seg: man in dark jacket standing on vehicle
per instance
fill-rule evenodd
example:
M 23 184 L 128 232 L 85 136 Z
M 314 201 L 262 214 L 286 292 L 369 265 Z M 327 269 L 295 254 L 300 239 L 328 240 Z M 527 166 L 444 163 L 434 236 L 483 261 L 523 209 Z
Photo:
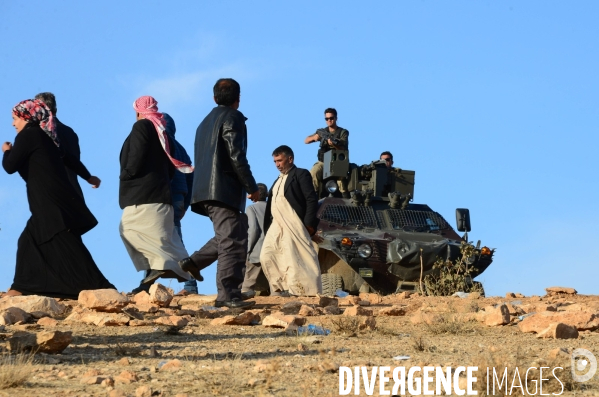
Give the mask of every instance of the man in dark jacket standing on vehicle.
M 219 79 L 214 86 L 214 100 L 218 105 L 206 116 L 197 129 L 195 144 L 195 166 L 198 170 L 194 175 L 191 208 L 193 212 L 209 217 L 212 221 L 215 234 L 200 250 L 179 262 L 182 269 L 188 272 L 197 279 L 201 278 L 200 271 L 218 259 L 216 280 L 218 293 L 215 306 L 219 307 L 242 308 L 252 306 L 255 302 L 243 302 L 241 292 L 241 288 L 244 278 L 248 233 L 242 216 L 245 209 L 246 196 L 256 203 L 259 197 L 259 191 L 246 157 L 247 145 L 247 132 L 244 115 L 238 111 L 240 99 L 240 86 L 234 79 Z

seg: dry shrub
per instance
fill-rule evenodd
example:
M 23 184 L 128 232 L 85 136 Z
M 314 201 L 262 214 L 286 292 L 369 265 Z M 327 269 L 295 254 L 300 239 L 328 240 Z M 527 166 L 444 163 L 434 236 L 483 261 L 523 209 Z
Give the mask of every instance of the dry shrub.
M 359 329 L 360 322 L 357 317 L 339 316 L 336 318 L 332 318 L 331 322 L 334 328 L 334 331 L 342 335 L 349 336 L 356 336 Z
M 434 272 L 424 277 L 424 291 L 426 295 L 433 296 L 450 296 L 457 292 L 479 292 L 484 296 L 484 291 L 481 283 L 471 281 L 478 271 L 468 263 L 476 257 L 477 251 L 474 245 L 470 242 L 462 241 L 460 247 L 461 257 L 453 261 L 448 259 L 438 258 L 433 265 Z
M 23 352 L 13 355 L 5 353 L 0 357 L 0 389 L 4 389 L 8 388 L 17 387 L 25 383 L 29 378 L 33 372 L 34 369 L 33 354 Z
M 573 380 L 569 359 L 555 359 L 551 360 L 535 359 L 522 355 L 519 350 L 512 356 L 504 352 L 494 351 L 489 351 L 476 358 L 474 364 L 479 370 L 474 374 L 477 378 L 476 389 L 481 397 L 492 396 L 502 396 L 506 395 L 517 396 L 540 395 L 539 382 L 540 376 L 539 367 L 550 367 L 543 370 L 543 394 L 552 395 L 560 395 L 564 392 L 583 392 L 589 390 L 597 390 L 599 386 L 597 379 L 592 379 L 584 383 L 580 383 Z M 500 390 L 497 382 L 495 382 L 495 390 L 493 390 L 494 375 L 493 368 L 500 382 L 507 368 L 507 375 Z M 530 371 L 527 379 L 526 375 L 528 369 L 533 367 L 537 368 Z M 487 381 L 489 386 L 487 391 Z M 516 387 L 511 388 L 512 384 Z M 518 387 L 521 383 L 522 388 Z M 489 370 L 487 375 L 487 367 Z
M 461 335 L 474 332 L 476 329 L 474 323 L 471 321 L 465 321 L 457 318 L 455 314 L 448 314 L 444 315 L 440 315 L 435 322 L 431 324 L 425 323 L 424 324 L 427 331 L 434 335 L 448 334 L 457 335 Z

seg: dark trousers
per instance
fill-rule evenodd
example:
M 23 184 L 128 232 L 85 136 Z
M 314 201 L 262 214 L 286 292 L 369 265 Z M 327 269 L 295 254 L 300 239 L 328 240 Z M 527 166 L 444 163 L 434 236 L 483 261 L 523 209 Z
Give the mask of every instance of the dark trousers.
M 217 260 L 217 272 L 216 277 L 218 301 L 228 301 L 234 298 L 241 298 L 241 286 L 244 280 L 245 268 L 245 260 L 247 253 L 247 228 L 242 219 L 243 214 L 217 201 L 208 201 L 203 203 L 205 210 L 212 222 L 215 234 L 202 248 L 192 254 L 191 258 L 200 270 L 207 267 Z

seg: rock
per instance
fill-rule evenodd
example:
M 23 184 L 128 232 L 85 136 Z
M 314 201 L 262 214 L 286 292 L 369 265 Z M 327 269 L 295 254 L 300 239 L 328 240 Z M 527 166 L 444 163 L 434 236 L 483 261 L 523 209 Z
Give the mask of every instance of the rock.
M 266 383 L 266 381 L 264 379 L 252 378 L 248 381 L 247 385 L 250 387 L 253 387 Z
M 507 292 L 505 296 L 506 299 L 509 299 L 516 298 L 516 295 L 515 294 L 511 292 Z
M 141 291 L 133 296 L 132 300 L 137 304 L 150 304 L 150 295 L 145 291 Z
M 0 325 L 12 325 L 18 323 L 25 323 L 31 320 L 32 316 L 23 310 L 17 307 L 9 307 L 5 309 L 0 313 Z
M 215 319 L 210 322 L 211 325 L 250 325 L 253 323 L 258 323 L 260 319 L 259 315 L 250 311 L 246 311 L 236 316 L 233 315 L 229 315 Z
M 283 328 L 286 330 L 297 329 L 297 327 L 303 325 L 305 322 L 305 318 L 300 316 L 290 315 L 286 315 L 281 312 L 277 312 L 265 317 L 262 321 L 263 326 L 278 328 Z
M 571 355 L 571 353 L 569 349 L 565 348 L 558 348 L 551 350 L 548 354 L 548 358 L 552 360 L 565 360 L 570 361 Z
M 121 390 L 111 390 L 108 396 L 111 397 L 127 397 L 127 395 Z
M 135 373 L 131 371 L 126 370 L 124 371 L 123 371 L 114 379 L 116 383 L 130 384 L 131 383 L 136 382 L 138 381 L 138 377 Z
M 537 334 L 537 337 L 545 339 L 547 338 L 560 339 L 576 339 L 579 335 L 578 330 L 574 327 L 566 324 L 560 323 L 551 323 L 549 327 L 542 331 Z
M 407 291 L 405 291 L 400 293 L 395 296 L 395 299 L 403 300 L 404 299 L 408 299 L 414 293 Z
M 25 332 L 16 332 L 12 337 L 7 340 L 7 350 L 14 351 L 31 350 L 36 352 L 45 353 L 60 353 L 72 342 L 72 332 L 51 331 L 44 331 L 36 334 Z
M 153 313 L 159 312 L 160 308 L 158 305 L 152 303 L 138 303 L 134 305 L 129 306 L 136 309 L 140 312 Z
M 575 327 L 578 331 L 589 330 L 591 331 L 599 328 L 599 314 L 595 312 L 583 311 L 570 312 L 565 311 L 563 312 L 545 312 L 533 314 L 523 319 L 518 325 L 519 329 L 523 332 L 534 332 L 538 333 L 548 328 L 553 323 L 561 323 Z
M 360 300 L 367 301 L 368 301 L 373 305 L 377 305 L 382 303 L 382 297 L 379 295 L 375 293 L 360 293 L 359 296 Z
M 253 370 L 255 372 L 274 372 L 278 369 L 278 365 L 275 361 L 259 360 L 258 360 Z
M 149 290 L 150 299 L 150 303 L 154 303 L 161 307 L 167 307 L 173 298 L 173 293 L 165 287 L 159 283 L 154 283 Z
M 525 298 L 525 295 L 524 295 L 520 293 L 515 293 L 515 297 L 518 298 Z
M 141 386 L 136 389 L 135 394 L 136 397 L 152 397 L 153 389 L 146 385 L 143 386 Z
M 338 371 L 339 367 L 337 364 L 329 360 L 324 360 L 324 361 L 318 364 L 318 369 L 323 372 L 329 372 L 333 373 Z
M 55 299 L 36 295 L 30 295 L 28 296 L 20 296 L 4 297 L 0 302 L 0 311 L 10 307 L 17 307 L 28 313 L 37 312 L 43 312 L 47 313 L 51 316 L 58 316 L 64 313 L 67 307 L 59 303 Z
M 301 352 L 306 351 L 308 350 L 307 346 L 303 345 L 305 344 L 299 343 L 301 344 L 298 344 L 297 350 Z
M 574 288 L 562 287 L 549 287 L 545 289 L 548 296 L 549 295 L 569 294 L 574 295 L 572 294 L 577 294 L 577 292 Z
M 54 327 L 58 325 L 59 321 L 49 317 L 43 317 L 38 320 L 37 323 L 39 325 L 47 327 Z
M 364 318 L 360 321 L 359 328 L 361 330 L 369 329 L 371 330 L 375 330 L 376 328 L 376 320 L 373 316 L 369 316 L 369 317 Z
M 319 314 L 313 307 L 306 305 L 302 305 L 298 313 L 298 315 L 303 316 L 314 316 Z
M 55 331 L 44 331 L 37 334 L 36 340 L 37 346 L 37 351 L 44 353 L 59 353 L 63 351 L 72 341 L 72 332 L 68 331 L 67 332 Z
M 127 297 L 123 296 L 116 289 L 100 289 L 96 290 L 84 290 L 79 293 L 78 302 L 84 307 L 95 310 L 105 312 L 119 312 L 123 307 L 127 305 L 128 301 Z
M 361 300 L 358 302 L 358 306 L 370 306 L 371 304 L 371 302 L 366 300 Z
M 46 317 L 52 317 L 48 313 L 40 311 L 36 311 L 29 313 L 34 319 L 38 319 Z
M 85 372 L 82 376 L 83 378 L 88 377 L 98 376 L 101 375 L 100 371 L 96 369 L 89 369 L 89 370 Z
M 525 314 L 525 312 L 523 309 L 516 305 L 513 305 L 509 303 L 507 303 L 506 306 L 511 317 L 512 316 L 517 316 Z
M 182 297 L 179 301 L 180 306 L 181 304 L 181 309 L 185 309 L 196 310 L 200 309 L 202 306 L 214 306 L 216 299 L 217 295 L 201 295 L 193 294 L 188 296 Z
M 104 377 L 96 376 L 92 376 L 88 377 L 83 377 L 79 383 L 91 385 L 96 384 L 101 384 L 104 380 L 105 379 Z
M 191 320 L 187 317 L 177 316 L 168 316 L 166 317 L 160 317 L 154 320 L 154 323 L 158 324 L 167 325 L 172 325 L 178 327 L 183 327 L 187 325 Z
M 345 316 L 372 316 L 373 314 L 372 310 L 366 309 L 361 306 L 353 306 L 346 309 L 345 310 L 343 314 Z
M 377 315 L 380 316 L 402 316 L 406 314 L 405 309 L 399 306 L 393 305 L 395 306 L 384 308 L 378 311 Z
M 294 301 L 286 303 L 280 309 L 284 314 L 289 315 L 298 314 L 300 309 L 304 305 L 303 302 L 297 301 Z
M 106 377 L 101 383 L 102 386 L 107 388 L 109 387 L 113 387 L 115 383 L 113 378 L 109 376 L 110 377 Z
M 90 311 L 78 314 L 74 313 L 72 314 L 63 321 L 68 322 L 74 321 L 77 322 L 81 322 L 98 326 L 120 326 L 129 324 L 130 318 L 123 314 L 113 313 L 103 312 L 105 313 Z
M 116 362 L 118 364 L 116 365 L 125 366 L 129 366 L 130 364 L 130 359 L 128 357 L 124 357 L 122 358 Z
M 129 326 L 132 327 L 145 326 L 149 326 L 153 324 L 153 322 L 149 320 L 130 320 L 129 322 Z
M 338 306 L 339 303 L 337 298 L 324 296 L 320 296 L 322 297 L 319 297 L 319 301 L 318 305 L 321 307 L 336 306 Z
M 160 371 L 163 372 L 163 371 L 168 372 L 178 371 L 183 365 L 181 361 L 177 359 L 172 359 L 174 360 L 170 360 L 160 367 Z
M 347 299 L 348 304 L 351 305 L 358 305 L 361 299 L 357 296 L 349 296 Z
M 472 292 L 470 292 L 468 296 L 468 299 L 473 300 L 480 299 L 482 296 L 480 292 L 476 291 Z
M 328 306 L 322 309 L 325 315 L 338 315 L 342 313 L 343 311 L 344 310 L 337 306 Z
M 488 326 L 494 326 L 505 325 L 510 323 L 510 315 L 509 310 L 506 304 L 502 304 L 496 307 L 492 306 L 488 306 L 484 309 L 484 313 L 483 322 Z

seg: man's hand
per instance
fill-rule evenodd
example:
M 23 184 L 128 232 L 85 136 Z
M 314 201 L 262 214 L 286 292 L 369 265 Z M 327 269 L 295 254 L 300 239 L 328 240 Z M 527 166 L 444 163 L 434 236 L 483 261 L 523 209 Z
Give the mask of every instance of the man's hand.
M 311 135 L 307 137 L 306 136 L 305 143 L 308 144 L 315 142 L 318 142 L 320 139 L 320 135 L 319 137 L 318 133 L 314 133 L 316 134 Z
M 259 199 L 259 190 L 256 190 L 256 191 L 248 195 L 247 198 L 251 200 L 253 202 L 257 202 Z
M 12 149 L 12 144 L 9 142 L 5 142 L 4 144 L 3 142 L 2 148 L 2 152 L 5 152 Z
M 98 177 L 94 176 L 92 176 L 86 181 L 93 186 L 91 187 L 93 188 L 97 188 L 100 186 L 101 182 L 101 181 Z

